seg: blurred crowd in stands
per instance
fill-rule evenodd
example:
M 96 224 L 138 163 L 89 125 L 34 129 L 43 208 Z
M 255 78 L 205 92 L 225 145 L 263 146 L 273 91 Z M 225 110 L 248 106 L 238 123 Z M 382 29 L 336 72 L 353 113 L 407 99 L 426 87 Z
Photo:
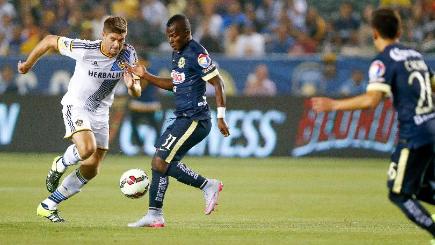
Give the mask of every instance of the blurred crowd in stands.
M 128 21 L 128 31 L 127 42 L 133 44 L 139 54 L 146 54 L 172 51 L 165 38 L 166 20 L 175 13 L 183 13 L 190 19 L 193 37 L 205 46 L 209 52 L 221 54 L 229 57 L 262 59 L 266 63 L 253 66 L 245 81 L 236 81 L 244 84 L 243 89 L 237 90 L 229 78 L 226 85 L 228 95 L 263 96 L 272 96 L 276 94 L 289 94 L 277 88 L 279 83 L 288 83 L 289 78 L 279 79 L 269 77 L 272 67 L 266 64 L 271 54 L 277 54 L 281 57 L 300 57 L 313 54 L 321 56 L 321 64 L 309 62 L 295 75 L 290 75 L 293 95 L 311 96 L 317 93 L 332 96 L 347 96 L 362 93 L 367 83 L 365 71 L 351 67 L 346 67 L 352 71 L 347 78 L 337 71 L 337 57 L 372 57 L 375 53 L 371 38 L 370 18 L 373 10 L 381 6 L 392 7 L 401 12 L 403 33 L 401 42 L 426 54 L 435 54 L 435 0 L 189 0 L 0 0 L 0 56 L 14 57 L 28 54 L 45 35 L 52 34 L 90 40 L 101 39 L 103 22 L 108 15 L 118 15 L 126 17 Z M 25 94 L 34 90 L 36 78 L 24 77 L 18 83 L 15 68 L 9 63 L 0 67 L 0 94 L 12 93 Z M 67 84 L 69 79 L 60 79 Z
M 48 34 L 53 34 L 90 40 L 99 39 L 102 31 L 102 23 L 107 15 L 118 15 L 126 17 L 129 23 L 128 41 L 141 51 L 149 52 L 170 51 L 165 38 L 165 24 L 169 16 L 178 13 L 183 13 L 190 19 L 194 38 L 199 41 L 211 52 L 224 54 L 233 57 L 259 57 L 272 53 L 287 54 L 292 56 L 331 52 L 341 55 L 354 56 L 371 56 L 374 52 L 371 40 L 370 21 L 371 11 L 380 6 L 390 6 L 399 10 L 403 19 L 403 37 L 401 41 L 426 53 L 435 53 L 435 0 L 353 0 L 345 1 L 323 0 L 160 0 L 18 0 L 11 1 L 0 0 L 0 55 L 13 55 L 28 54 L 41 38 Z

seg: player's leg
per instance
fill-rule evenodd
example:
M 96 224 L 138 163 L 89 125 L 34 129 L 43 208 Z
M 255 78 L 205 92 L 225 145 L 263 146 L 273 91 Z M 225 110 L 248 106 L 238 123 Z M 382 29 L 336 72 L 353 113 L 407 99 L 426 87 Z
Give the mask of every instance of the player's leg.
M 95 177 L 99 172 L 101 165 L 101 164 L 105 157 L 107 153 L 107 149 L 102 149 L 98 148 L 94 154 L 90 157 L 82 162 L 82 163 L 79 168 L 81 175 L 88 181 L 89 181 Z
M 169 182 L 168 176 L 166 174 L 169 165 L 163 159 L 168 157 L 171 151 L 176 144 L 177 139 L 188 130 L 192 121 L 185 119 L 176 119 L 173 124 L 169 126 L 163 134 L 158 140 L 155 146 L 156 148 L 156 152 L 152 160 L 152 175 L 149 193 L 149 208 L 147 214 L 139 220 L 133 223 L 128 224 L 129 227 L 164 227 L 163 210 L 162 212 L 164 198 Z
M 420 187 L 419 191 L 416 196 L 417 200 L 423 201 L 429 204 L 435 205 L 435 159 L 430 162 L 425 172 L 425 175 Z
M 154 162 L 162 160 L 157 156 L 157 152 L 162 143 L 158 142 L 164 142 L 166 138 L 170 135 L 173 128 L 175 127 L 176 121 L 171 125 L 169 126 L 163 134 L 157 141 L 155 145 L 156 149 L 156 153 L 153 158 L 151 165 L 152 165 L 151 172 L 152 172 L 149 193 L 149 205 L 148 212 L 142 218 L 135 222 L 127 224 L 130 227 L 164 227 L 164 221 L 162 207 L 163 209 L 163 202 L 165 194 L 169 184 L 169 180 L 168 176 L 163 173 L 166 171 L 166 164 L 157 164 Z M 156 168 L 162 167 L 163 165 L 163 170 L 159 170 Z
M 72 140 L 74 144 L 70 145 L 67 149 L 63 156 L 56 158 L 52 165 L 52 166 L 48 173 L 46 180 L 46 187 L 49 192 L 53 192 L 57 187 L 60 179 L 63 174 L 69 166 L 75 165 L 82 161 L 87 159 L 96 152 L 96 142 L 95 137 L 93 132 L 88 130 L 83 131 L 75 132 L 72 136 Z
M 57 206 L 62 202 L 68 199 L 76 194 L 80 192 L 83 187 L 87 183 L 98 174 L 99 167 L 106 154 L 106 150 L 101 149 L 97 149 L 97 151 L 88 158 L 82 162 L 79 168 L 70 173 L 62 182 L 60 186 L 48 197 L 38 205 L 37 214 L 47 218 L 53 222 L 60 222 L 64 221 L 59 215 L 57 210 Z
M 94 153 L 96 149 L 96 142 L 94 134 L 92 131 L 91 124 L 88 117 L 88 113 L 81 108 L 70 105 L 65 105 L 62 110 L 66 133 L 64 137 L 72 140 L 73 144 L 69 146 L 63 155 L 55 158 L 46 178 L 46 187 L 49 192 L 53 192 L 57 187 L 61 177 L 66 170 L 68 166 L 74 165 L 79 163 L 79 161 L 86 159 Z
M 94 153 L 88 158 L 82 162 L 79 169 L 82 176 L 88 181 L 94 178 L 99 172 L 101 164 L 104 159 L 109 147 L 109 133 L 108 114 L 107 117 L 93 119 L 92 129 L 94 133 L 95 137 L 94 147 L 95 147 Z
M 207 179 L 186 166 L 181 160 L 190 149 L 203 140 L 209 133 L 211 128 L 211 124 L 210 120 L 202 120 L 200 121 L 187 121 L 186 124 L 185 129 L 183 128 L 182 133 L 178 134 L 179 138 L 174 142 L 174 146 L 170 148 L 169 154 L 161 155 L 165 157 L 163 161 L 158 162 L 160 166 L 160 171 L 163 171 L 163 163 L 169 163 L 166 170 L 166 174 L 176 179 L 180 182 L 203 190 L 205 202 L 205 214 L 210 214 L 214 209 L 217 204 L 219 193 L 222 190 L 223 186 L 222 182 L 214 179 Z M 152 167 L 157 169 L 157 165 Z
M 415 197 L 415 195 L 419 193 L 421 181 L 426 169 L 433 159 L 432 145 L 428 145 L 415 149 L 409 149 L 400 143 L 392 157 L 392 163 L 389 170 L 389 178 L 388 182 L 389 192 L 389 198 L 395 205 L 399 207 L 404 214 L 414 223 L 427 231 L 435 237 L 435 224 L 431 217 L 430 213 L 423 207 Z
M 142 218 L 135 222 L 127 224 L 130 227 L 164 227 L 165 221 L 163 215 L 163 202 L 165 195 L 167 189 L 169 184 L 169 180 L 168 176 L 163 173 L 152 168 L 152 175 L 149 192 L 149 203 L 148 212 Z M 157 156 L 154 156 L 152 162 L 155 163 Z
M 158 147 L 157 152 L 152 164 L 153 169 L 163 174 L 163 173 L 176 179 L 180 182 L 200 189 L 204 191 L 204 196 L 206 203 L 205 213 L 209 214 L 213 211 L 218 199 L 219 193 L 222 190 L 223 186 L 220 181 L 212 179 L 208 180 L 185 165 L 181 160 L 188 151 L 194 146 L 203 140 L 208 134 L 211 128 L 211 124 L 210 120 L 204 120 L 196 121 L 184 118 L 176 120 L 174 127 L 170 129 L 170 133 L 160 143 Z
M 190 185 L 203 190 L 206 202 L 206 214 L 211 213 L 217 203 L 218 196 L 223 186 L 221 182 L 217 180 L 208 180 L 187 167 L 179 161 L 184 157 L 188 150 L 201 141 L 207 136 L 211 128 L 211 124 L 210 120 L 197 121 L 186 118 L 177 118 L 175 122 L 167 128 L 156 144 L 156 153 L 152 161 L 152 177 L 149 195 L 150 204 L 148 212 L 144 217 L 136 222 L 128 224 L 131 227 L 139 227 L 150 226 L 155 227 L 160 226 L 164 226 L 163 212 L 162 211 L 164 196 L 167 189 L 168 182 L 167 175 L 175 178 L 179 181 L 185 184 Z
M 101 118 L 92 118 L 92 131 L 85 130 L 74 133 L 72 137 L 73 141 L 77 146 L 78 151 L 87 159 L 81 161 L 81 166 L 70 174 L 63 180 L 61 185 L 46 199 L 37 207 L 37 214 L 47 218 L 53 222 L 61 222 L 64 220 L 58 216 L 57 205 L 80 192 L 83 186 L 90 180 L 96 176 L 107 151 L 109 143 L 109 135 L 108 116 Z

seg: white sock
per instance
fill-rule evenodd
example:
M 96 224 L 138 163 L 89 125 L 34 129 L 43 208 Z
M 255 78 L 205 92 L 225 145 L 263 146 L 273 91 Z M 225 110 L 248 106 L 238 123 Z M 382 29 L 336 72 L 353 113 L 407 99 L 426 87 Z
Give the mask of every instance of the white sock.
M 61 202 L 66 200 L 72 196 L 78 193 L 81 189 L 88 181 L 81 174 L 78 168 L 76 170 L 72 172 L 63 180 L 61 184 L 48 198 L 43 201 L 43 203 L 47 205 L 50 210 L 56 209 L 57 205 Z
M 149 214 L 155 216 L 159 216 L 163 215 L 163 211 L 162 208 L 149 208 L 148 213 Z
M 57 206 L 58 204 L 52 200 L 48 198 L 46 199 L 45 199 L 42 203 L 46 204 L 49 210 L 53 210 L 57 209 Z
M 200 188 L 201 190 L 205 192 L 208 188 L 212 186 L 213 183 L 212 182 L 210 179 L 206 179 L 206 180 L 202 185 Z
M 75 144 L 73 144 L 69 146 L 60 160 L 56 162 L 56 167 L 58 172 L 62 172 L 63 173 L 66 169 L 69 166 L 77 164 L 78 162 L 82 160 Z

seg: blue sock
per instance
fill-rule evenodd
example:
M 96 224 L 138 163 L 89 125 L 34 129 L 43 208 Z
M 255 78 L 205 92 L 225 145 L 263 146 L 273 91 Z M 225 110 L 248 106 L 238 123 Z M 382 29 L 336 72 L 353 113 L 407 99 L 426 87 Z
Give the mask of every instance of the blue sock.
M 407 217 L 409 219 L 417 225 L 429 232 L 435 239 L 435 224 L 431 217 L 431 214 L 416 200 L 413 197 L 400 194 L 396 194 L 391 192 L 389 194 L 389 198 L 394 204 L 398 206 Z
M 151 184 L 149 192 L 149 209 L 161 209 L 163 206 L 164 196 L 166 191 L 169 184 L 169 179 L 166 175 L 154 170 L 152 170 L 152 175 Z
M 166 174 L 169 176 L 173 177 L 178 180 L 178 181 L 187 185 L 190 185 L 201 189 L 206 185 L 207 181 L 205 178 L 200 175 L 196 173 L 181 162 L 171 162 L 169 166 Z

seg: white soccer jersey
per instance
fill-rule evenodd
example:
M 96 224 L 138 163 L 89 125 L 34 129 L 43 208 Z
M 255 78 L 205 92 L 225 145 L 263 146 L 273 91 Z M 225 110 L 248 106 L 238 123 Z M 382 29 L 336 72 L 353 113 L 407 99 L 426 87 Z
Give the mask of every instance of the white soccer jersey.
M 68 90 L 61 101 L 62 105 L 72 105 L 82 107 L 91 112 L 98 114 L 108 114 L 108 110 L 113 102 L 114 96 L 115 88 L 119 81 L 122 80 L 123 74 L 124 62 L 132 66 L 137 62 L 137 56 L 135 50 L 131 45 L 125 44 L 118 56 L 111 58 L 102 53 L 101 46 L 101 40 L 91 41 L 59 37 L 58 42 L 58 47 L 60 54 L 73 58 L 76 62 L 75 70 L 68 86 Z

